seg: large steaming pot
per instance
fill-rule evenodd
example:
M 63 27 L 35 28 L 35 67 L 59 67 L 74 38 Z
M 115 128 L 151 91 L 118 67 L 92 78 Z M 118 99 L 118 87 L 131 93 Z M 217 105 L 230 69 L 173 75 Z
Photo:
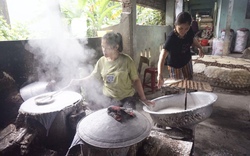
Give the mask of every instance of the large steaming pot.
M 213 93 L 205 92 L 193 92 L 191 93 L 187 93 L 187 108 L 185 111 L 185 99 L 184 94 L 169 95 L 161 97 L 151 100 L 155 102 L 155 107 L 149 108 L 144 106 L 143 109 L 145 112 L 149 113 L 154 122 L 160 125 L 170 127 L 186 127 L 193 126 L 198 123 L 204 120 L 210 116 L 213 110 L 212 104 L 217 100 L 217 95 Z
M 51 95 L 55 92 L 50 92 L 35 96 L 26 100 L 20 107 L 19 110 L 19 116 L 24 116 L 27 118 L 31 118 L 41 123 L 47 131 L 47 136 L 46 140 L 47 140 L 49 146 L 58 147 L 60 147 L 69 146 L 71 139 L 72 139 L 70 135 L 71 132 L 70 127 L 68 121 L 68 116 L 73 112 L 77 110 L 81 104 L 82 98 L 82 97 L 79 93 L 71 91 L 62 91 L 52 97 L 53 100 L 50 100 L 46 103 L 37 103 L 36 100 L 37 98 L 49 95 Z
M 143 115 L 135 110 L 134 111 L 136 116 L 127 120 L 123 122 L 119 122 L 117 121 L 107 113 L 107 109 L 105 108 L 92 113 L 81 120 L 78 124 L 77 129 L 77 133 L 82 140 L 86 143 L 92 146 L 105 149 L 112 148 L 121 148 L 130 146 L 135 144 L 141 141 L 149 135 L 151 130 L 152 125 L 148 119 L 148 118 Z
M 25 86 L 20 89 L 20 94 L 23 100 L 25 101 L 32 97 L 45 93 L 49 92 L 49 90 L 47 88 L 48 82 L 40 81 L 36 81 L 38 82 L 34 82 L 29 84 Z

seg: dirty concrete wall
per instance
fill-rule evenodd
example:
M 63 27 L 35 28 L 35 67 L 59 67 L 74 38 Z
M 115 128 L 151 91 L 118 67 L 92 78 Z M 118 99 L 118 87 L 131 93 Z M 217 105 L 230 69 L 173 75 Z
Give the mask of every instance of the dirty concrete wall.
M 231 23 L 231 27 L 235 32 L 240 28 L 246 28 L 250 29 L 250 19 L 246 19 L 245 16 L 246 16 L 246 12 L 248 1 L 249 0 L 240 0 L 238 1 L 234 0 L 234 3 L 232 16 Z M 225 29 L 226 25 L 227 16 L 228 12 L 228 0 L 221 0 L 221 6 L 220 15 L 220 19 L 218 19 L 219 26 L 218 30 L 219 28 L 218 34 L 221 30 Z
M 172 29 L 172 27 L 170 26 L 146 26 L 136 25 L 136 50 L 134 53 L 134 55 L 132 56 L 138 66 L 139 62 L 140 56 L 142 54 L 147 57 L 149 58 L 150 55 L 151 66 L 157 66 L 156 63 L 157 65 L 159 55 L 160 47 L 165 41 L 165 35 L 169 33 Z M 120 25 L 116 25 L 114 26 L 108 27 L 102 30 L 112 30 L 115 32 L 119 32 L 124 36 L 122 37 L 128 36 L 120 29 L 122 28 L 118 26 Z M 124 44 L 124 48 L 125 50 L 127 45 L 125 42 Z
M 161 47 L 165 42 L 165 37 L 172 29 L 172 27 L 170 26 L 141 26 L 137 25 L 136 30 L 136 39 L 137 43 L 136 48 L 135 57 L 134 59 L 138 68 L 140 58 L 140 54 L 141 55 L 148 57 L 150 61 L 150 66 L 155 67 L 157 67 L 157 65 L 161 48 Z M 144 71 L 147 66 L 148 65 L 144 65 L 140 68 L 143 69 L 140 71 Z M 143 72 L 140 73 L 140 78 L 144 77 L 143 76 Z
M 136 30 L 136 38 L 137 42 L 135 59 L 137 63 L 139 62 L 139 58 L 141 53 L 145 56 L 149 58 L 150 56 L 151 65 L 156 67 L 157 65 L 160 50 L 160 46 L 165 43 L 165 35 L 169 33 L 172 29 L 170 26 L 141 26 L 137 25 Z

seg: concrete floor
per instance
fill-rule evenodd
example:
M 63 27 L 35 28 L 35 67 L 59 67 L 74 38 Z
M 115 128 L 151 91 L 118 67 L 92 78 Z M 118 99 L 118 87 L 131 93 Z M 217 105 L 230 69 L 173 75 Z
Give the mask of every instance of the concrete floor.
M 210 117 L 204 121 L 196 125 L 195 131 L 194 152 L 195 156 L 203 156 L 205 155 L 210 156 L 221 155 L 219 156 L 238 155 L 242 155 L 246 156 L 250 155 L 250 94 L 239 94 L 218 92 L 214 91 L 214 92 L 218 97 L 217 101 L 213 105 L 213 111 Z M 159 91 L 153 94 L 148 93 L 147 95 L 148 99 L 152 99 L 161 96 L 161 92 Z
M 250 95 L 240 95 L 220 93 L 216 93 L 218 96 L 218 100 L 214 103 L 213 108 L 213 112 L 209 118 L 202 122 L 197 125 L 195 133 L 195 155 L 199 156 L 200 155 L 245 155 L 250 155 L 250 99 Z

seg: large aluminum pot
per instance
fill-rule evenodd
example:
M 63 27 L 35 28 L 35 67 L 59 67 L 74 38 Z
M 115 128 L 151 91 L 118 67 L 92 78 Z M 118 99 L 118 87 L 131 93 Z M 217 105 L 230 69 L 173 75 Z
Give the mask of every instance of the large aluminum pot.
M 25 116 L 25 118 L 29 118 L 34 120 L 42 124 L 47 131 L 47 135 L 46 139 L 47 141 L 47 145 L 54 148 L 62 147 L 64 148 L 69 146 L 70 142 L 73 138 L 72 137 L 69 120 L 68 119 L 69 115 L 81 108 L 80 106 L 82 102 L 82 97 L 79 93 L 71 91 L 62 91 L 57 94 L 53 94 L 56 92 L 50 92 L 35 96 L 23 102 L 19 109 L 19 116 Z M 44 103 L 37 103 L 37 99 L 44 96 Z M 50 100 L 50 95 L 55 95 L 51 98 L 54 100 Z M 24 123 L 27 120 L 25 119 Z M 31 123 L 26 123 L 29 124 Z
M 148 113 L 149 113 L 154 122 L 162 126 L 171 127 L 188 127 L 193 126 L 198 123 L 203 121 L 208 118 L 211 114 L 213 110 L 212 104 L 217 100 L 217 95 L 213 93 L 205 92 L 193 92 L 191 93 L 187 93 L 187 108 L 185 111 L 185 94 L 180 94 L 163 96 L 152 100 L 156 103 L 154 107 L 149 108 L 145 106 L 144 105 L 143 110 Z
M 32 97 L 45 93 L 50 92 L 47 88 L 48 82 L 40 81 L 36 81 L 38 82 L 34 82 L 29 84 L 25 86 L 20 89 L 20 94 L 23 100 L 25 101 Z
M 77 133 L 82 140 L 86 143 L 90 145 L 95 147 L 107 149 L 112 148 L 112 149 L 117 148 L 122 148 L 130 146 L 135 144 L 141 141 L 149 135 L 152 127 L 152 125 L 147 117 L 135 110 L 134 111 L 135 117 L 129 119 L 123 122 L 119 122 L 117 121 L 107 113 L 107 109 L 105 108 L 92 113 L 81 120 L 78 124 L 77 129 Z

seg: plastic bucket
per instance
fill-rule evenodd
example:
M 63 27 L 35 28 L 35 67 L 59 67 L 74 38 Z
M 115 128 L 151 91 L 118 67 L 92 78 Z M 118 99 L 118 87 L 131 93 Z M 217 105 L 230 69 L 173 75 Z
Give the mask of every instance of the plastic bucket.
M 203 46 L 207 46 L 208 44 L 208 40 L 206 39 L 202 39 L 201 42 L 202 47 Z

